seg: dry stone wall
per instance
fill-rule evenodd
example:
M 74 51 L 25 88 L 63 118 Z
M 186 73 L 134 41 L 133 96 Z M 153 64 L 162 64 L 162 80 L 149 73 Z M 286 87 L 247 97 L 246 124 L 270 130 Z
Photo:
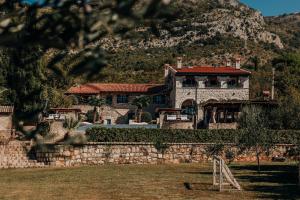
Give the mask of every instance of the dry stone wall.
M 1 144 L 0 147 L 0 169 L 3 168 L 29 168 L 40 167 L 44 167 L 46 166 L 42 161 L 41 163 L 37 162 L 36 158 L 35 157 L 35 153 L 31 151 L 31 147 L 30 143 L 21 142 L 17 141 L 12 141 L 7 144 Z
M 186 163 L 198 163 L 210 161 L 211 157 L 209 151 L 211 144 L 168 144 L 165 149 L 161 148 L 162 149 L 157 148 L 152 144 L 147 143 L 143 144 L 139 143 L 102 143 L 89 143 L 91 144 L 80 146 L 50 145 L 46 148 L 41 150 L 38 150 L 36 154 L 38 162 L 43 162 L 48 165 L 62 167 L 87 165 L 116 164 L 158 164 L 167 163 L 171 164 Z M 276 158 L 286 157 L 288 150 L 293 147 L 289 145 L 279 145 L 271 151 L 269 155 L 262 155 L 261 160 L 272 160 L 272 158 Z M 257 160 L 254 152 L 246 152 L 233 159 L 236 161 L 242 162 L 246 161 L 248 162 Z M 233 153 L 237 153 L 238 149 L 235 147 L 228 145 L 223 153 L 223 157 L 225 157 L 225 152 L 230 149 Z
M 15 141 L 5 145 L 0 145 L 0 168 L 17 168 L 40 167 L 47 167 L 51 166 L 56 167 L 65 167 L 91 165 L 116 164 L 159 164 L 168 163 L 172 164 L 185 163 L 198 163 L 210 161 L 209 150 L 212 145 L 210 144 L 169 144 L 164 147 L 159 148 L 149 143 L 91 143 L 77 146 L 58 144 L 49 144 L 37 149 L 32 147 L 27 143 Z M 270 160 L 274 157 L 286 157 L 288 150 L 294 147 L 289 145 L 279 145 L 268 155 L 262 155 L 261 160 Z M 236 161 L 242 162 L 245 161 L 255 161 L 255 156 L 254 152 L 247 152 L 233 159 Z M 237 148 L 229 145 L 225 148 L 233 152 L 237 152 Z M 225 157 L 225 153 L 223 153 L 223 157 Z

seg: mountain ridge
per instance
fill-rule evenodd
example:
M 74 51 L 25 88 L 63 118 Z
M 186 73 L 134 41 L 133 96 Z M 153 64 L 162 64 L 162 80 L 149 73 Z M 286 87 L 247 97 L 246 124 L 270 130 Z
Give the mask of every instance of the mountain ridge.
M 231 59 L 238 56 L 242 58 L 244 66 L 252 65 L 252 57 L 259 57 L 262 65 L 268 63 L 281 52 L 287 49 L 291 49 L 293 42 L 285 38 L 295 38 L 300 31 L 296 31 L 295 35 L 288 33 L 288 23 L 283 31 L 279 28 L 284 22 L 278 22 L 280 16 L 271 18 L 265 17 L 258 11 L 236 0 L 175 0 L 170 3 L 171 9 L 178 14 L 176 20 L 167 24 L 158 24 L 159 36 L 152 34 L 149 27 L 139 26 L 133 31 L 133 37 L 127 39 L 115 37 L 108 37 L 92 45 L 103 47 L 108 53 L 108 66 L 103 69 L 100 78 L 101 82 L 119 82 L 138 83 L 163 82 L 163 65 L 166 63 L 175 64 L 177 56 L 184 56 L 184 65 L 203 65 L 224 64 L 225 59 Z M 82 80 L 85 82 L 89 80 Z

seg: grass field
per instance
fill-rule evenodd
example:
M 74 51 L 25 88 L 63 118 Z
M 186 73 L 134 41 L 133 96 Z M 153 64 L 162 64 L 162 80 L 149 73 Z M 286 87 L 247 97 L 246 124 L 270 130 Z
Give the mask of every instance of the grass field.
M 229 166 L 245 191 L 239 192 L 235 191 L 229 192 L 218 192 L 212 185 L 212 168 L 211 164 L 192 164 L 170 165 L 111 165 L 75 168 L 63 169 L 32 169 L 0 170 L 0 199 L 29 199 L 33 200 L 52 199 L 138 199 L 142 200 L 165 199 L 212 199 L 217 200 L 234 199 L 238 200 L 245 199 L 300 199 L 300 194 L 297 185 L 297 165 L 292 163 L 287 164 L 279 163 L 264 163 L 261 174 L 257 174 L 255 165 L 251 164 L 236 164 Z

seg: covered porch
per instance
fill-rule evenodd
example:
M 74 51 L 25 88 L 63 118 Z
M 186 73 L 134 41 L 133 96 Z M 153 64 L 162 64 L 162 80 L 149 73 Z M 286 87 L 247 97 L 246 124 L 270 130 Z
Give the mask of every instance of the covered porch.
M 238 120 L 240 116 L 242 110 L 242 106 L 244 102 L 240 101 L 234 102 L 236 101 L 232 101 L 230 102 L 210 102 L 206 103 L 203 107 L 204 111 L 204 117 L 203 122 L 204 128 L 213 129 L 237 129 L 238 127 Z

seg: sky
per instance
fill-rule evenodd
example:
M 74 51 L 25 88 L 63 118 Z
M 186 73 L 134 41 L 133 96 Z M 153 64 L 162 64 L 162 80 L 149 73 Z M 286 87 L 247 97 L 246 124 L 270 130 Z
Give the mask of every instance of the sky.
M 300 0 L 239 0 L 242 2 L 248 5 L 253 8 L 260 10 L 264 16 L 271 16 L 280 15 L 286 13 L 300 12 Z M 28 2 L 34 2 L 41 1 L 43 0 L 22 0 Z
M 300 12 L 300 0 L 239 0 L 242 2 L 248 5 L 253 8 L 260 10 L 264 16 L 271 16 L 280 15 L 286 13 Z

